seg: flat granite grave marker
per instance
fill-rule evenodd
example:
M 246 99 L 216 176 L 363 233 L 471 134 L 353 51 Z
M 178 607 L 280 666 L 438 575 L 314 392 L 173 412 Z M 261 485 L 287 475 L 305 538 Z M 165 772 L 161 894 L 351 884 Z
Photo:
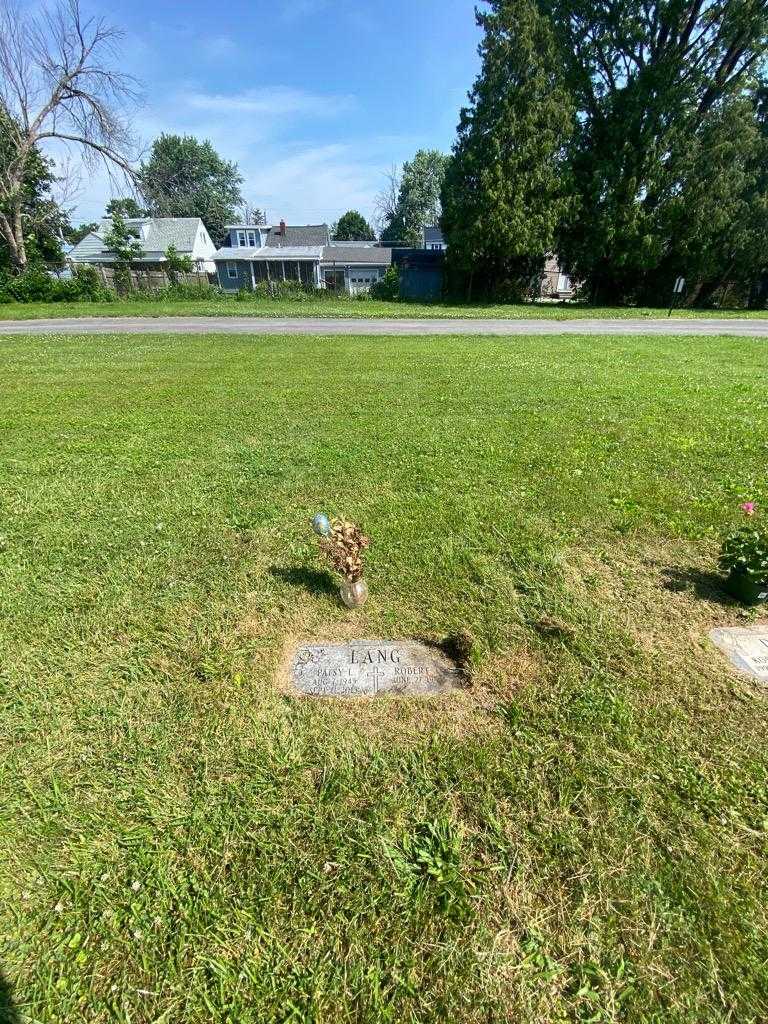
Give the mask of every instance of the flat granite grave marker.
M 756 679 L 764 685 L 768 686 L 768 624 L 747 627 L 717 628 L 710 631 L 709 635 L 713 642 L 725 653 L 736 668 Z
M 437 649 L 416 641 L 360 640 L 340 643 L 300 644 L 292 653 L 290 661 L 290 680 L 295 690 L 304 695 L 322 697 L 353 697 L 386 694 L 426 696 L 442 693 L 461 684 L 461 672 L 453 662 Z

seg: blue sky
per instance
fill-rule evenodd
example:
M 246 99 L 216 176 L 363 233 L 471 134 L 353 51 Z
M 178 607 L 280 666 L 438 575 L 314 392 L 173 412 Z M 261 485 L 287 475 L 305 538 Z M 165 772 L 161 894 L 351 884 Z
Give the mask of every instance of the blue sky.
M 222 155 L 237 162 L 245 178 L 244 198 L 267 211 L 270 221 L 331 222 L 350 207 L 371 216 L 375 194 L 385 185 L 384 172 L 394 163 L 400 164 L 420 147 L 450 150 L 459 110 L 476 75 L 478 34 L 471 0 L 234 0 L 216 3 L 191 0 L 182 4 L 158 0 L 83 0 L 88 10 L 102 15 L 126 32 L 122 45 L 124 67 L 143 82 L 144 102 L 134 115 L 135 132 L 147 143 L 164 130 L 209 138 Z M 74 221 L 95 219 L 113 191 L 105 174 L 82 179 Z

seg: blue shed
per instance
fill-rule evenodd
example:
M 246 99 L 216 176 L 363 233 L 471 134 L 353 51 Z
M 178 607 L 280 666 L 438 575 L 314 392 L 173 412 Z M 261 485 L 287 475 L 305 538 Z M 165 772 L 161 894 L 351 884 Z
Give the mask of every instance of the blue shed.
M 433 300 L 442 297 L 443 290 L 445 255 L 445 251 L 408 248 L 410 249 L 394 249 L 392 256 L 393 264 L 398 267 L 400 279 L 400 298 L 414 300 Z

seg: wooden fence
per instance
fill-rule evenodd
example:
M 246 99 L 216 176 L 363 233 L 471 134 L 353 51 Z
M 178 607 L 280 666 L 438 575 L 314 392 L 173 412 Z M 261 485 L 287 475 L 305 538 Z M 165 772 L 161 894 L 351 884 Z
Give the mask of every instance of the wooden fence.
M 166 272 L 158 269 L 130 269 L 131 289 L 141 291 L 157 291 L 168 287 L 171 282 Z M 187 273 L 180 273 L 176 275 L 176 284 L 193 285 L 202 287 L 218 285 L 217 274 L 203 271 L 194 271 Z M 113 268 L 104 265 L 96 267 L 105 285 L 111 288 L 115 288 L 115 272 Z

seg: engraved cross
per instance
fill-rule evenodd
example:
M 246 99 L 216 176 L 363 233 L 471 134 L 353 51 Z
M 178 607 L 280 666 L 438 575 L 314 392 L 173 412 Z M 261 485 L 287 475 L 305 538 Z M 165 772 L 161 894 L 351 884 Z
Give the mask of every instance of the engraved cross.
M 373 682 L 373 691 L 375 695 L 378 691 L 378 684 L 380 679 L 384 677 L 387 674 L 376 665 L 368 674 L 368 678 L 371 678 Z

